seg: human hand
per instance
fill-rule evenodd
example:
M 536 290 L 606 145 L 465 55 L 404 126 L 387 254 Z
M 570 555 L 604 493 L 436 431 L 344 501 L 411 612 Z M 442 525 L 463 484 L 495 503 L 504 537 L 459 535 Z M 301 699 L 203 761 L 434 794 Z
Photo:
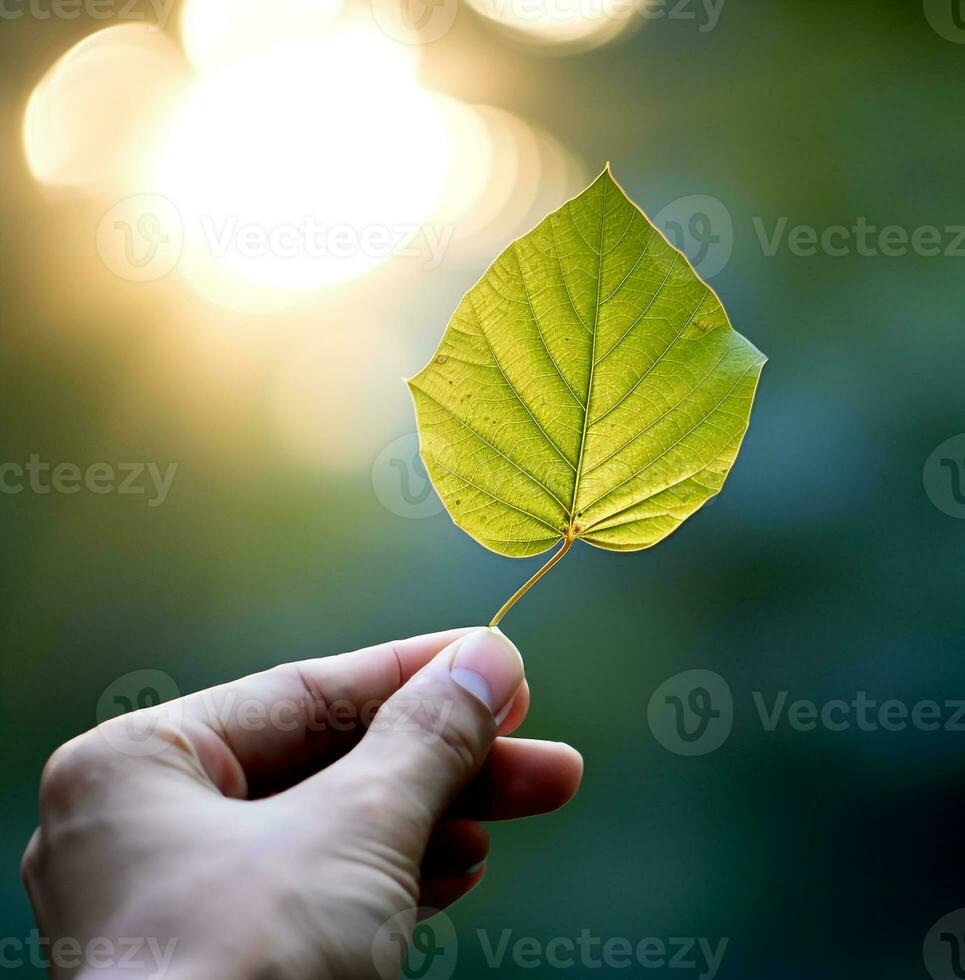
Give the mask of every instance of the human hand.
M 40 824 L 24 856 L 23 875 L 43 934 L 85 952 L 52 967 L 54 978 L 98 976 L 296 980 L 385 976 L 385 962 L 401 964 L 401 947 L 381 940 L 382 926 L 395 916 L 410 936 L 418 907 L 444 908 L 480 881 L 489 841 L 479 821 L 521 817 L 554 810 L 573 796 L 582 776 L 582 759 L 566 744 L 504 738 L 522 722 L 530 703 L 519 651 L 496 630 L 456 630 L 386 644 L 343 655 L 289 664 L 102 724 L 56 750 L 41 779 Z M 142 969 L 105 959 L 104 950 L 128 936 L 143 939 Z

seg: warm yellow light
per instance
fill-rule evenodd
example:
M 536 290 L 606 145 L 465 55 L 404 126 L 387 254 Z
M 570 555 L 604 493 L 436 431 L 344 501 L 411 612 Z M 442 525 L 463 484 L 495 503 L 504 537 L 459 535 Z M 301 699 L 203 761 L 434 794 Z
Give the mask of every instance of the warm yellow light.
M 24 113 L 23 139 L 30 170 L 40 182 L 107 194 L 95 241 L 102 260 L 119 278 L 152 282 L 177 270 L 197 292 L 228 309 L 260 314 L 298 303 L 314 290 L 347 282 L 393 258 L 405 256 L 404 270 L 435 269 L 444 260 L 476 262 L 493 254 L 580 188 L 570 155 L 546 135 L 505 110 L 471 106 L 425 91 L 416 79 L 418 47 L 395 42 L 368 22 L 335 17 L 343 0 L 183 0 L 181 30 L 189 61 L 164 32 L 144 24 L 116 26 L 92 35 L 66 53 L 37 86 Z M 473 0 L 506 13 L 517 0 Z M 598 0 L 518 0 L 526 4 L 587 2 Z
M 469 4 L 479 13 L 509 30 L 517 39 L 534 44 L 552 47 L 556 50 L 582 51 L 604 44 L 639 23 L 640 19 L 631 0 L 468 0 Z
M 447 116 L 453 152 L 451 178 L 456 183 L 445 199 L 457 213 L 449 240 L 452 254 L 475 261 L 493 255 L 583 188 L 587 179 L 583 166 L 551 136 L 508 111 L 490 106 L 467 106 L 457 103 Z
M 237 302 L 232 279 L 286 291 L 309 290 L 351 279 L 397 254 L 430 217 L 444 187 L 448 161 L 444 126 L 434 101 L 415 81 L 409 63 L 380 35 L 349 26 L 326 36 L 242 62 L 200 79 L 157 169 L 157 188 L 179 209 L 184 223 L 187 275 L 197 283 L 202 278 L 231 305 Z
M 199 72 L 207 72 L 254 57 L 270 53 L 286 45 L 321 38 L 341 8 L 342 0 L 185 0 L 180 19 L 182 43 L 190 61 Z
M 390 329 L 379 329 L 371 321 L 346 320 L 329 322 L 325 330 L 318 331 L 312 340 L 293 347 L 279 364 L 269 391 L 270 407 L 281 448 L 303 465 L 318 470 L 352 471 L 368 468 L 388 441 L 386 437 L 409 412 L 408 394 L 400 380 L 419 356 L 406 344 L 404 336 Z
M 23 142 L 28 165 L 35 179 L 47 185 L 82 188 L 91 191 L 130 192 L 143 189 L 145 175 L 168 134 L 171 119 L 184 96 L 190 77 L 185 61 L 173 41 L 155 28 L 141 23 L 111 27 L 86 37 L 61 57 L 36 86 L 29 99 L 23 121 Z
M 450 164 L 444 189 L 435 211 L 435 220 L 456 229 L 457 233 L 464 232 L 468 215 L 476 209 L 492 177 L 494 166 L 494 148 L 486 121 L 477 108 L 445 96 L 436 96 L 435 102 L 444 124 Z

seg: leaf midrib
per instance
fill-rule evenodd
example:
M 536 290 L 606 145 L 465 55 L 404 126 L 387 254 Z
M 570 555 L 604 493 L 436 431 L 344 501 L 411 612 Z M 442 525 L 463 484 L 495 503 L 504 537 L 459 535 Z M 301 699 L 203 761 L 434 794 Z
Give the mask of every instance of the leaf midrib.
M 596 298 L 591 339 L 591 351 L 582 432 L 567 530 L 567 538 L 578 537 L 580 532 L 574 522 L 580 488 L 591 409 L 596 356 L 596 344 L 599 327 L 602 287 L 603 252 L 606 226 L 606 206 L 608 183 L 605 171 L 603 183 L 603 196 L 601 210 L 600 242 L 598 248 L 598 269 L 596 283 Z M 558 255 L 562 277 L 565 285 L 565 275 L 562 271 L 562 257 Z

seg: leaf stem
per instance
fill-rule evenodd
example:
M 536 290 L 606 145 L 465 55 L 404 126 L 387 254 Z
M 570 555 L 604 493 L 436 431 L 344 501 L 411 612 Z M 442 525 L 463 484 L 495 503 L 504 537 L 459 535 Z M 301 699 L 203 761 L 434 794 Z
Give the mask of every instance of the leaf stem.
M 493 628 L 497 627 L 504 617 L 519 600 L 548 572 L 558 563 L 571 547 L 575 538 L 572 534 L 568 533 L 561 548 L 533 575 L 510 597 L 498 611 L 489 625 Z

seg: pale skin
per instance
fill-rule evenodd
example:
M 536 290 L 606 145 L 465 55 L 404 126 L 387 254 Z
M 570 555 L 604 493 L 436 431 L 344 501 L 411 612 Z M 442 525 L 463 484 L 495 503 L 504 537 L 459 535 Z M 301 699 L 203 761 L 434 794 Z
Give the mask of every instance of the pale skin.
M 507 737 L 525 718 L 530 696 L 518 650 L 496 630 L 465 629 L 427 635 L 337 656 L 289 664 L 144 712 L 140 738 L 129 742 L 131 718 L 116 718 L 60 747 L 48 763 L 41 779 L 40 824 L 24 854 L 23 875 L 44 937 L 84 951 L 51 966 L 52 977 L 97 977 L 264 980 L 362 980 L 401 967 L 400 943 L 387 941 L 386 922 L 411 932 L 418 907 L 446 908 L 480 882 L 490 844 L 481 821 L 525 817 L 554 810 L 572 798 L 582 778 L 582 757 L 561 743 Z M 160 955 L 142 949 L 143 970 L 111 961 L 106 952 L 126 937 L 151 938 Z

